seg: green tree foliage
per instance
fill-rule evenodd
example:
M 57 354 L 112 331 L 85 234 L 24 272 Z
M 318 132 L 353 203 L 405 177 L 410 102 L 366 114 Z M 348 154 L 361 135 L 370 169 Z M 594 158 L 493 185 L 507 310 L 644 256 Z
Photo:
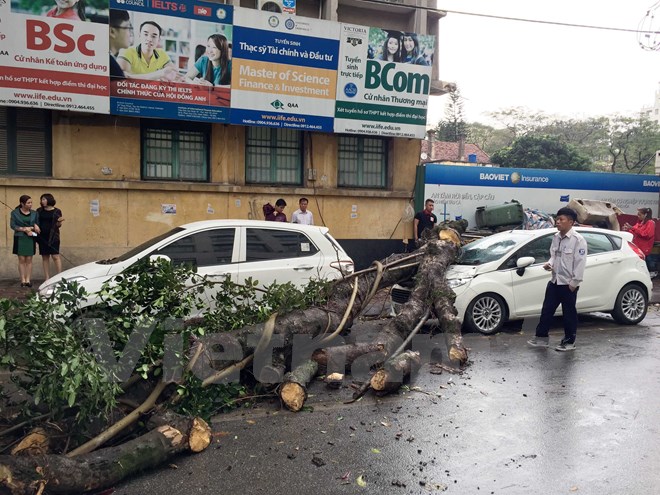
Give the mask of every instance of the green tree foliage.
M 521 107 L 513 107 L 493 112 L 488 113 L 490 118 L 497 122 L 505 129 L 509 132 L 512 141 L 523 136 L 533 133 L 547 124 L 548 117 L 542 113 L 538 112 L 531 112 Z
M 515 140 L 511 146 L 502 149 L 492 155 L 491 160 L 495 163 L 505 167 L 530 168 L 564 170 L 589 170 L 589 159 L 579 154 L 572 146 L 564 144 L 556 138 L 545 136 L 540 137 L 528 135 Z
M 631 118 L 619 115 L 594 117 L 583 119 L 563 119 L 529 111 L 519 106 L 490 113 L 489 117 L 498 123 L 498 127 L 475 123 L 467 124 L 467 142 L 472 142 L 477 144 L 496 160 L 506 164 L 510 162 L 514 142 L 524 137 L 549 138 L 564 145 L 578 155 L 576 163 L 581 164 L 585 158 L 589 161 L 589 169 L 628 173 L 653 173 L 655 152 L 660 150 L 660 128 L 657 123 L 644 117 Z M 514 158 L 518 160 L 532 158 L 523 154 Z M 566 165 L 557 164 L 561 169 Z M 515 166 L 526 166 L 521 163 Z
M 465 121 L 463 111 L 463 99 L 458 88 L 449 93 L 449 98 L 445 110 L 445 118 L 439 122 L 435 129 L 436 139 L 448 142 L 457 142 L 462 138 L 467 137 L 467 124 Z
M 660 150 L 660 127 L 657 123 L 646 118 L 630 118 L 617 116 L 610 122 L 609 147 L 608 151 L 611 157 L 610 171 L 615 172 L 654 173 L 655 157 L 656 151 Z
M 500 149 L 510 145 L 513 141 L 509 132 L 505 129 L 496 129 L 488 125 L 475 122 L 466 124 L 466 132 L 467 130 L 466 142 L 476 144 L 483 150 L 490 155 Z
M 190 344 L 210 334 L 225 332 L 267 320 L 272 313 L 304 309 L 313 304 L 322 305 L 327 299 L 330 283 L 316 279 L 301 290 L 291 284 L 271 285 L 264 290 L 257 287 L 257 282 L 249 280 L 243 286 L 226 279 L 218 283 L 196 274 L 191 267 L 174 265 L 164 260 L 151 261 L 144 259 L 105 284 L 100 291 L 101 302 L 92 308 L 79 308 L 86 292 L 73 282 L 62 282 L 49 299 L 32 297 L 26 301 L 0 300 L 0 364 L 11 372 L 11 378 L 34 402 L 25 404 L 26 414 L 34 412 L 34 405 L 43 405 L 56 417 L 75 417 L 79 424 L 108 414 L 115 406 L 123 390 L 121 386 L 132 374 L 153 382 L 166 375 L 170 381 L 172 358 L 176 368 L 185 369 Z M 246 393 L 245 386 L 236 382 L 202 387 L 199 377 L 189 371 L 182 371 L 182 376 L 176 380 L 176 409 L 181 412 L 206 417 L 236 404 Z M 216 297 L 202 318 L 189 318 L 195 311 L 208 305 L 207 290 L 213 286 L 217 291 Z M 172 342 L 179 342 L 181 351 L 172 348 Z
M 557 138 L 561 142 L 574 147 L 582 155 L 590 158 L 593 163 L 601 163 L 607 161 L 608 157 L 609 131 L 609 119 L 606 117 L 597 117 L 583 120 L 575 119 L 562 120 L 558 119 L 549 120 L 543 125 L 534 130 L 535 135 L 539 134 Z

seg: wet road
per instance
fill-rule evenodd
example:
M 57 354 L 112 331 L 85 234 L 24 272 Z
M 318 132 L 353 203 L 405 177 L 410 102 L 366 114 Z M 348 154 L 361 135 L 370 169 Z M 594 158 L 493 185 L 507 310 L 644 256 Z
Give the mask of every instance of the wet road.
M 214 418 L 214 443 L 201 454 L 178 457 L 171 466 L 151 472 L 116 487 L 115 494 L 308 494 L 410 493 L 501 494 L 611 494 L 642 495 L 658 493 L 660 485 L 660 314 L 655 310 L 637 327 L 619 327 L 608 317 L 581 317 L 576 352 L 568 353 L 528 348 L 526 341 L 532 334 L 512 327 L 495 336 L 465 335 L 472 363 L 462 375 L 430 374 L 431 365 L 425 365 L 408 389 L 382 399 L 369 394 L 356 404 L 344 404 L 353 391 L 347 387 L 332 392 L 316 382 L 307 403 L 314 411 L 291 413 L 272 403 Z M 551 333 L 551 342 L 558 342 L 563 332 L 557 327 Z M 371 323 L 353 330 L 366 331 Z

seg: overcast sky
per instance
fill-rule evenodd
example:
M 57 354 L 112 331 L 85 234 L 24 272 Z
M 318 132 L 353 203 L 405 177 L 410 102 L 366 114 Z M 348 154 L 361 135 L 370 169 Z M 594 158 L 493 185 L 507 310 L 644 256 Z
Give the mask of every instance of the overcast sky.
M 652 106 L 660 81 L 660 51 L 646 51 L 639 47 L 637 34 L 633 33 L 568 27 L 470 16 L 450 12 L 440 21 L 438 61 L 441 80 L 456 82 L 464 99 L 465 120 L 489 123 L 486 112 L 517 106 L 567 117 L 585 117 L 638 111 L 644 106 Z M 660 3 L 655 0 L 438 0 L 441 9 L 568 23 L 620 28 L 636 30 L 649 8 Z M 430 127 L 443 118 L 447 97 L 431 97 L 427 121 Z M 654 30 L 660 30 L 660 8 L 656 8 Z

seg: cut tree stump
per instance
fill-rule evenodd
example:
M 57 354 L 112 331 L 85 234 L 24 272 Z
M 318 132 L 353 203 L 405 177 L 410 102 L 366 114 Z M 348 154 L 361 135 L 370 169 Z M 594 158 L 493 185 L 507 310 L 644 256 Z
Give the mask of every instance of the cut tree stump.
M 382 369 L 378 370 L 371 379 L 370 384 L 372 389 L 380 393 L 390 393 L 399 389 L 405 380 L 409 378 L 412 372 L 421 366 L 420 356 L 418 352 L 410 351 L 405 351 L 399 355 L 385 362 Z
M 170 424 L 164 424 L 135 439 L 115 447 L 110 447 L 71 458 L 61 455 L 11 456 L 0 456 L 0 494 L 23 495 L 35 494 L 45 486 L 47 492 L 53 494 L 81 494 L 89 491 L 105 489 L 113 486 L 130 475 L 159 466 L 175 455 L 187 451 L 198 452 L 209 446 L 211 439 L 211 430 L 202 418 L 189 418 L 181 417 Z
M 280 397 L 289 410 L 296 412 L 301 410 L 307 397 L 307 386 L 317 373 L 318 369 L 318 365 L 315 361 L 309 360 L 296 367 L 293 371 L 285 375 L 283 384 L 280 391 Z

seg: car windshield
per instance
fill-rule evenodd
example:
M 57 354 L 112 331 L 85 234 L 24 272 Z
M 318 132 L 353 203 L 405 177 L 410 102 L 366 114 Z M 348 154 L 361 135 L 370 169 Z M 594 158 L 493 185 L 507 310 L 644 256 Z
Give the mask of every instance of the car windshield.
M 98 264 L 113 264 L 125 261 L 148 249 L 163 240 L 172 235 L 185 230 L 179 226 L 169 231 L 145 242 L 120 256 L 110 259 L 97 261 Z
M 478 265 L 494 261 L 499 259 L 508 253 L 521 243 L 528 239 L 528 237 L 508 235 L 496 235 L 482 238 L 464 246 L 456 264 L 463 265 Z

